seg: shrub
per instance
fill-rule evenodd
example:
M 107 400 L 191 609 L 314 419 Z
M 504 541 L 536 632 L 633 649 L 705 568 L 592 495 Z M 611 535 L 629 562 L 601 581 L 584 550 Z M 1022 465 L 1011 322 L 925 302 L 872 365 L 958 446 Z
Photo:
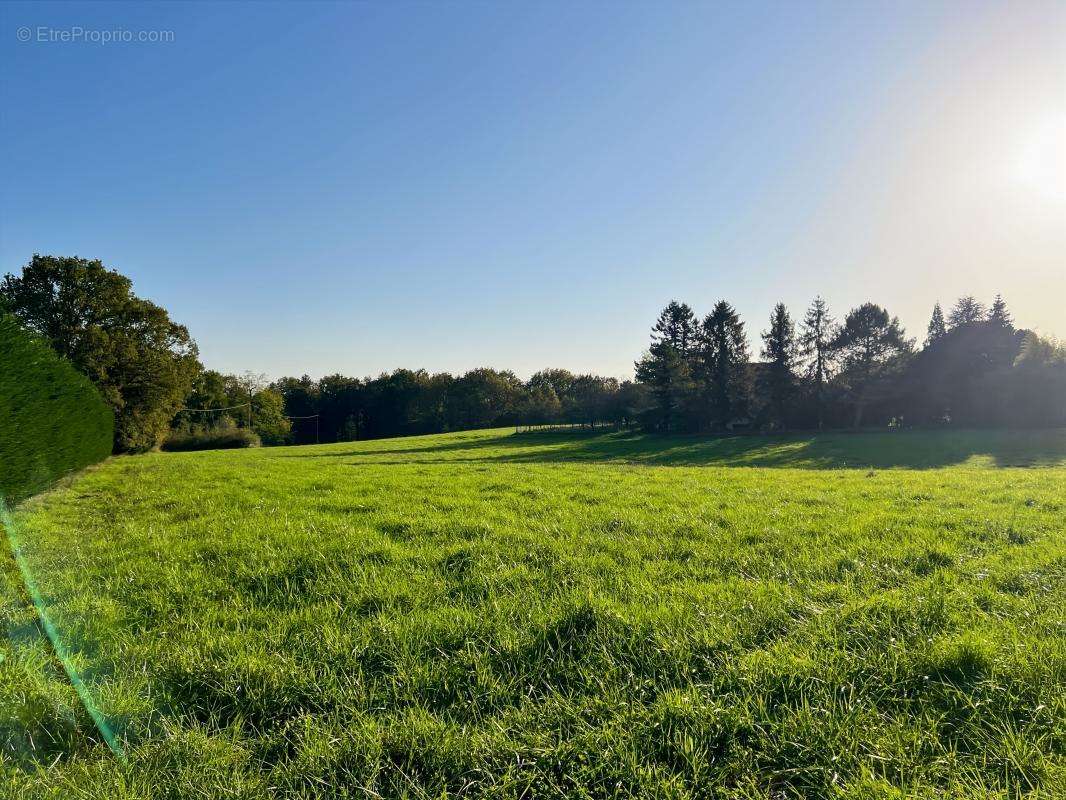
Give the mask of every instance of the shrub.
M 162 449 L 166 451 L 183 451 L 258 447 L 261 443 L 259 436 L 249 429 L 237 427 L 231 420 L 225 418 L 219 423 L 211 426 L 191 425 L 172 430 L 162 444 Z
M 42 341 L 22 329 L 13 317 L 0 315 L 0 497 L 10 504 L 46 488 L 63 475 L 101 460 L 111 453 L 115 416 L 90 381 Z

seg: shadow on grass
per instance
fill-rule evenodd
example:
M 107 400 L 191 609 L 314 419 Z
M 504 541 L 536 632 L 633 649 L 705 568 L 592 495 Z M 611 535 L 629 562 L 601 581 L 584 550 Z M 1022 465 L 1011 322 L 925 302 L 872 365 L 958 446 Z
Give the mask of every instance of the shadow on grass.
M 557 432 L 505 433 L 427 443 L 423 439 L 377 440 L 352 449 L 327 449 L 279 455 L 290 458 L 351 458 L 355 464 L 508 463 L 567 463 L 596 462 L 666 466 L 711 466 L 818 469 L 879 469 L 894 468 L 926 469 L 962 464 L 976 457 L 995 467 L 1040 467 L 1066 465 L 1066 429 L 1045 430 L 844 432 L 816 434 L 721 436 L 672 436 L 625 432 Z M 398 441 L 411 442 L 412 447 L 395 446 Z

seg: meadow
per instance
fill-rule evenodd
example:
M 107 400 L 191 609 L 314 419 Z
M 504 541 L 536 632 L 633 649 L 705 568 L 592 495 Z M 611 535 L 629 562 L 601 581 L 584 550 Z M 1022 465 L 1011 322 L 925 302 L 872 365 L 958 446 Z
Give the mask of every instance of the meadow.
M 0 645 L 0 793 L 19 798 L 505 798 L 1066 797 L 1066 432 L 900 432 L 711 439 L 615 433 L 523 433 L 495 430 L 320 446 L 144 455 L 111 459 L 16 507 L 7 526 L 93 707 L 114 731 L 122 754 L 112 754 L 48 642 L 12 558 L 4 557 L 1 611 L 9 636 Z

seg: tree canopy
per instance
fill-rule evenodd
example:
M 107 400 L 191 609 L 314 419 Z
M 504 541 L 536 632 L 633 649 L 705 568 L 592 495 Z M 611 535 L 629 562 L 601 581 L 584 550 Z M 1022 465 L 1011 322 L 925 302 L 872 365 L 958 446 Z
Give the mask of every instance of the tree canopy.
M 96 260 L 35 255 L 18 276 L 8 274 L 0 284 L 0 307 L 91 380 L 114 413 L 114 450 L 133 451 L 155 447 L 171 429 L 188 438 L 198 429 L 224 425 L 251 441 L 272 444 L 376 438 L 508 425 L 638 425 L 653 431 L 724 431 L 880 425 L 1066 425 L 1066 359 L 1062 346 L 1016 326 L 1003 298 L 997 294 L 988 309 L 971 295 L 958 299 L 946 319 L 939 303 L 935 303 L 923 347 L 917 351 L 896 317 L 872 301 L 852 308 L 838 326 L 821 296 L 813 299 L 798 328 L 784 303 L 775 304 L 761 338 L 760 361 L 753 360 L 744 324 L 734 306 L 723 298 L 701 319 L 689 304 L 672 299 L 653 322 L 648 350 L 635 362 L 635 382 L 548 367 L 524 381 L 511 371 L 482 367 L 457 375 L 402 368 L 365 379 L 340 375 L 284 377 L 269 384 L 264 376 L 224 374 L 201 368 L 190 333 L 158 306 L 133 294 L 130 280 Z
M 200 367 L 196 345 L 185 327 L 172 321 L 164 309 L 133 294 L 130 280 L 94 259 L 35 255 L 18 276 L 7 274 L 0 285 L 0 297 L 4 306 L 26 328 L 42 337 L 52 348 L 88 377 L 115 412 L 114 443 L 116 452 L 146 450 L 159 444 L 176 412 L 180 408 Z
M 725 430 L 752 423 L 759 428 L 888 425 L 1036 426 L 1061 424 L 1066 415 L 1062 347 L 1016 327 L 1004 301 L 997 295 L 988 312 L 974 297 L 964 297 L 953 307 L 950 326 L 936 303 L 923 349 L 917 351 L 896 317 L 875 303 L 864 303 L 848 312 L 842 325 L 836 325 L 823 298 L 811 302 L 798 332 L 785 305 L 775 305 L 762 338 L 761 362 L 749 361 L 743 324 L 730 304 L 719 302 L 696 330 L 695 345 L 684 358 L 678 348 L 688 305 L 673 301 L 666 307 L 653 328 L 650 348 L 637 364 L 637 379 L 647 387 L 651 404 L 642 421 L 655 430 Z
M 968 295 L 960 298 L 952 309 L 949 316 L 949 327 L 954 328 L 978 322 L 983 320 L 986 312 L 984 306 L 973 297 Z
M 882 397 L 890 372 L 903 366 L 902 357 L 910 352 L 912 345 L 906 338 L 898 319 L 890 316 L 886 310 L 873 303 L 865 303 L 846 315 L 844 324 L 837 332 L 831 344 L 842 361 L 841 381 L 850 397 L 854 413 L 854 426 L 861 425 L 864 412 L 868 404 Z

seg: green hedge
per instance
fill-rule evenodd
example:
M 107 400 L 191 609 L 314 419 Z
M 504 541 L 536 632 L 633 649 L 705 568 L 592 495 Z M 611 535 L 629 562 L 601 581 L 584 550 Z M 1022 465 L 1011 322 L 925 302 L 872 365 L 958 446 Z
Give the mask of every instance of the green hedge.
M 89 380 L 43 342 L 24 331 L 12 317 L 0 315 L 0 497 L 10 504 L 45 489 L 65 474 L 101 460 L 111 453 L 114 421 L 112 409 L 105 403 Z

